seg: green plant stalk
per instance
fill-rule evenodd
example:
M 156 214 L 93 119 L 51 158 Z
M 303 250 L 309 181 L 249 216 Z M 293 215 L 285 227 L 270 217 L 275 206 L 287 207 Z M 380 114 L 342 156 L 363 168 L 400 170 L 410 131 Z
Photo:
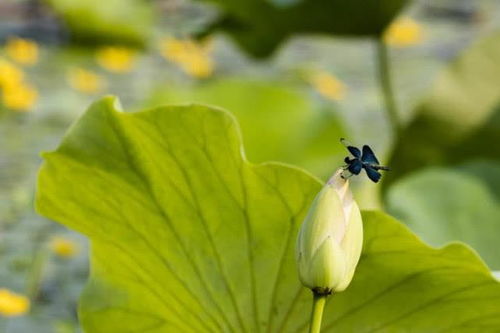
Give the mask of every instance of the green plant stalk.
M 48 256 L 47 250 L 41 250 L 35 254 L 30 272 L 27 279 L 26 293 L 29 298 L 34 301 L 38 295 L 42 281 L 43 277 L 44 269 L 47 262 Z
M 38 295 L 39 290 L 43 279 L 43 275 L 49 256 L 48 249 L 44 246 L 47 240 L 51 233 L 53 227 L 49 223 L 40 229 L 37 233 L 34 240 L 35 244 L 33 251 L 32 262 L 29 273 L 27 277 L 26 286 L 26 293 L 29 298 L 34 301 Z
M 392 84 L 391 70 L 387 45 L 381 37 L 376 39 L 377 50 L 376 54 L 377 60 L 378 75 L 379 83 L 387 114 L 393 133 L 395 140 L 399 137 L 401 130 L 401 122 Z
M 323 294 L 319 294 L 313 291 L 313 302 L 310 322 L 310 326 L 309 333 L 320 333 L 321 328 L 322 318 L 324 308 L 326 301 L 327 295 Z

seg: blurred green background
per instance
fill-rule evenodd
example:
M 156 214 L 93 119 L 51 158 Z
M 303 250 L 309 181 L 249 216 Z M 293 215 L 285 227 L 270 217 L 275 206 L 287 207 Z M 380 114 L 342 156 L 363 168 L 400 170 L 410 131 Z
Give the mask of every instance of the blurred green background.
M 382 161 L 392 169 L 377 186 L 364 177 L 352 178 L 362 208 L 383 208 L 403 221 L 428 243 L 439 246 L 453 240 L 462 240 L 477 250 L 493 271 L 500 270 L 500 252 L 497 245 L 500 228 L 500 6 L 499 0 L 399 1 L 224 0 L 204 1 L 172 0 L 0 0 L 0 332 L 78 332 L 76 310 L 78 296 L 88 274 L 87 246 L 84 238 L 36 215 L 32 206 L 40 151 L 53 149 L 71 123 L 100 95 L 117 94 L 127 110 L 138 110 L 162 104 L 200 102 L 228 109 L 239 119 L 248 160 L 255 163 L 272 160 L 295 164 L 324 179 L 343 163 L 346 152 L 338 138 L 345 137 L 357 145 L 370 144 Z

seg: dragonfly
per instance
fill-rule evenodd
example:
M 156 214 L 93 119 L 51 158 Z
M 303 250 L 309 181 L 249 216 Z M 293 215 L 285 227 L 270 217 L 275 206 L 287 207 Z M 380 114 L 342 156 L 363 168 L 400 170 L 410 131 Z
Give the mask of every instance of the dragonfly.
M 367 145 L 363 145 L 362 150 L 350 144 L 343 138 L 341 138 L 341 142 L 353 156 L 353 158 L 348 157 L 350 156 L 345 157 L 344 161 L 346 164 L 344 167 L 344 171 L 341 176 L 345 179 L 349 178 L 353 175 L 359 175 L 364 168 L 369 179 L 376 183 L 379 181 L 382 175 L 379 170 L 387 171 L 391 170 L 385 166 L 381 166 L 372 149 Z

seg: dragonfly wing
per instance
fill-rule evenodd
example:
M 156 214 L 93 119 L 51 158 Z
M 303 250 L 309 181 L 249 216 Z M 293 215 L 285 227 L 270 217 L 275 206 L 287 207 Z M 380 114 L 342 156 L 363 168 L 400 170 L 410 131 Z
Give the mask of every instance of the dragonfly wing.
M 356 147 L 352 145 L 344 139 L 342 137 L 341 141 L 342 143 L 355 158 L 360 158 L 361 156 L 361 151 Z
M 369 166 L 365 165 L 363 166 L 366 172 L 369 179 L 376 183 L 380 180 L 381 176 L 381 173 Z
M 367 145 L 364 145 L 362 149 L 362 155 L 361 160 L 363 163 L 374 164 L 380 164 L 374 153 L 371 148 Z
M 348 167 L 349 172 L 350 172 L 355 175 L 357 175 L 361 172 L 363 165 L 360 160 L 356 159 L 352 160 Z

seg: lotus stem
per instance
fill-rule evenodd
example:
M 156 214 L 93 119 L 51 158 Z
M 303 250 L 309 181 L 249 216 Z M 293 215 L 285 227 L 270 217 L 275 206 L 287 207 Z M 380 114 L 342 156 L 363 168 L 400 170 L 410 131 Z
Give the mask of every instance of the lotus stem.
M 398 110 L 392 83 L 391 72 L 388 49 L 386 44 L 382 38 L 377 38 L 376 42 L 377 46 L 377 62 L 379 83 L 389 121 L 395 138 L 399 136 L 401 129 L 401 122 L 399 112 Z
M 316 293 L 318 292 L 313 291 L 313 304 L 312 308 L 310 326 L 309 333 L 320 333 L 321 328 L 322 318 L 324 308 L 326 301 L 328 295 L 322 294 Z

